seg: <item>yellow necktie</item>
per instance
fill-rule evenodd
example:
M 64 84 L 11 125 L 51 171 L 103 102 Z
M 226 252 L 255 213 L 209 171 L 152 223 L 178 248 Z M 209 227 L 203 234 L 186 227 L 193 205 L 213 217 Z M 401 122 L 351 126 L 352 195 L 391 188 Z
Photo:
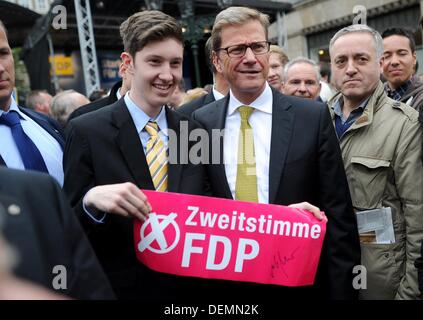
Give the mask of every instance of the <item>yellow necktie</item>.
M 253 131 L 248 121 L 248 119 L 254 110 L 255 109 L 249 106 L 242 106 L 238 108 L 241 118 L 241 122 L 238 146 L 238 159 L 235 196 L 236 200 L 258 202 L 256 167 L 254 145 L 254 140 Z
M 145 127 L 145 130 L 149 133 L 150 137 L 147 143 L 146 152 L 146 158 L 149 168 L 153 183 L 156 191 L 167 191 L 168 183 L 168 160 L 166 147 L 158 134 L 159 130 L 157 123 L 149 121 Z

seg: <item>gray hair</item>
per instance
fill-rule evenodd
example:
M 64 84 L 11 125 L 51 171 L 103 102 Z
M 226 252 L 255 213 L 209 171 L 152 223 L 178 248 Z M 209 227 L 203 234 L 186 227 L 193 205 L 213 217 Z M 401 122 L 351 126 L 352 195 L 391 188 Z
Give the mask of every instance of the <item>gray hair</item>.
M 230 25 L 241 25 L 247 22 L 252 21 L 259 21 L 265 31 L 266 41 L 268 37 L 269 16 L 255 9 L 246 7 L 230 7 L 220 12 L 217 16 L 216 16 L 211 35 L 212 40 L 212 46 L 213 50 L 219 49 L 221 45 L 221 33 L 223 28 Z
M 347 26 L 340 30 L 334 35 L 330 41 L 329 48 L 330 55 L 332 56 L 332 48 L 336 40 L 345 35 L 351 33 L 364 32 L 370 34 L 372 37 L 375 45 L 376 51 L 376 57 L 379 61 L 383 54 L 384 49 L 383 45 L 383 41 L 381 35 L 377 31 L 370 27 L 366 25 L 362 24 L 352 24 L 354 25 Z
M 34 90 L 29 92 L 26 98 L 26 102 L 25 105 L 26 107 L 34 110 L 37 104 L 43 104 L 45 101 L 44 97 L 41 96 L 41 93 L 44 93 L 48 94 L 49 93 L 45 90 Z
M 284 66 L 283 75 L 283 82 L 287 81 L 288 77 L 288 72 L 291 67 L 297 64 L 308 64 L 312 66 L 315 71 L 318 82 L 320 82 L 321 77 L 320 72 L 320 68 L 313 60 L 303 57 L 297 57 L 289 62 Z
M 85 96 L 79 93 L 74 90 L 66 90 L 61 92 L 54 97 L 52 101 L 51 112 L 52 117 L 57 121 L 64 127 L 69 116 L 74 110 L 81 106 L 90 102 Z

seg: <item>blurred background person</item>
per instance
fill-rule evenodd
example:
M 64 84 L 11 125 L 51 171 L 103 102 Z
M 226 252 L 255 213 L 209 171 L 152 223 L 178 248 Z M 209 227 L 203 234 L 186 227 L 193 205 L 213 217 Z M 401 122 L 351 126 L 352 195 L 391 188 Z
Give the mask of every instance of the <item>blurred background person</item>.
M 382 71 L 383 75 L 386 80 L 385 89 L 389 97 L 397 101 L 400 101 L 412 107 L 418 111 L 422 110 L 423 106 L 423 84 L 418 77 L 413 77 L 417 70 L 416 49 L 414 35 L 409 31 L 403 28 L 396 27 L 386 29 L 382 34 L 384 50 L 382 58 Z
M 117 101 L 122 97 L 130 90 L 131 86 L 131 76 L 127 71 L 127 67 L 121 62 L 119 69 L 119 76 L 123 79 L 114 84 L 108 96 L 104 97 L 99 100 L 90 103 L 79 108 L 72 112 L 68 118 L 68 121 L 83 114 L 97 110 L 105 106 L 112 104 Z
M 170 97 L 170 99 L 167 105 L 173 109 L 176 109 L 183 104 L 183 100 L 186 94 L 185 83 L 183 79 L 181 79 L 181 80 L 177 86 L 176 85 L 175 89 Z
M 71 113 L 80 107 L 89 103 L 89 99 L 74 90 L 67 90 L 58 94 L 53 98 L 51 112 L 52 117 L 64 128 L 66 124 L 68 118 Z
M 288 57 L 280 47 L 276 45 L 271 45 L 270 48 L 269 64 L 268 83 L 278 91 L 282 91 L 283 75 L 283 68 L 289 61 Z
M 326 103 L 328 101 L 335 95 L 336 91 L 331 85 L 330 82 L 330 69 L 327 67 L 324 66 L 320 67 L 320 76 L 321 74 L 320 80 L 321 88 L 319 96 L 321 101 Z
M 314 100 L 318 99 L 321 87 L 320 80 L 320 71 L 318 65 L 313 61 L 307 58 L 299 57 L 287 63 L 284 68 L 282 92 L 286 95 L 296 96 Z
M 182 101 L 182 105 L 186 104 L 190 102 L 198 99 L 208 94 L 208 92 L 203 88 L 198 87 L 193 89 L 188 90 L 184 96 Z
M 206 58 L 207 63 L 209 68 L 213 75 L 213 87 L 211 92 L 196 99 L 188 103 L 181 105 L 178 111 L 186 115 L 191 116 L 192 113 L 199 108 L 213 102 L 221 99 L 228 94 L 229 90 L 229 85 L 223 74 L 216 69 L 215 64 L 217 61 L 213 60 L 213 51 L 211 39 L 210 37 L 205 44 Z
M 101 90 L 96 90 L 89 96 L 89 100 L 90 102 L 94 102 L 99 100 L 107 96 L 108 95 L 106 91 L 103 89 L 99 89 Z
M 38 112 L 49 116 L 51 111 L 51 106 L 53 97 L 48 93 L 46 91 L 40 90 L 34 90 L 30 92 L 29 93 L 26 98 L 26 107 Z

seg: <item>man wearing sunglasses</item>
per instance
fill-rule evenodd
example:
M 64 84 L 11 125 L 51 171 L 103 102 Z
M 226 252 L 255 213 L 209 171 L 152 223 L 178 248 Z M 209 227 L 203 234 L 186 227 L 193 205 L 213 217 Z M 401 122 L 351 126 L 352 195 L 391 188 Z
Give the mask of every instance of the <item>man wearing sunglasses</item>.
M 245 201 L 285 205 L 304 202 L 311 203 L 326 213 L 328 218 L 327 230 L 317 278 L 314 286 L 298 288 L 287 288 L 279 286 L 239 283 L 227 284 L 220 294 L 244 299 L 303 299 L 312 298 L 355 299 L 357 294 L 352 286 L 354 266 L 360 264 L 360 252 L 357 228 L 337 139 L 331 124 L 328 110 L 323 104 L 296 97 L 285 96 L 268 85 L 267 81 L 269 69 L 269 46 L 267 31 L 269 21 L 267 16 L 253 9 L 241 7 L 230 7 L 217 14 L 212 33 L 213 62 L 217 70 L 223 74 L 230 86 L 230 92 L 226 97 L 193 112 L 193 118 L 202 124 L 211 136 L 216 129 L 224 130 L 220 140 L 223 152 L 218 155 L 212 153 L 219 150 L 210 145 L 210 165 L 206 166 L 214 196 Z M 214 144 L 216 139 L 211 139 Z

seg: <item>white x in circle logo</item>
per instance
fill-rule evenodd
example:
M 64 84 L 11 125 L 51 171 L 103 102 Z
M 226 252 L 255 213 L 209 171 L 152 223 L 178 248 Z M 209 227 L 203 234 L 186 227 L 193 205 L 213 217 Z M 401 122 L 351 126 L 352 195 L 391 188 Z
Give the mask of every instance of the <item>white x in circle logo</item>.
M 175 213 L 171 213 L 168 215 L 158 215 L 155 213 L 151 213 L 141 228 L 140 232 L 141 240 L 138 245 L 139 252 L 142 252 L 147 249 L 155 253 L 160 254 L 168 253 L 175 248 L 179 241 L 180 235 L 180 231 L 175 219 L 178 215 Z M 174 227 L 175 231 L 175 238 L 172 244 L 169 247 L 164 233 L 164 231 L 170 224 Z M 150 246 L 155 239 L 161 249 L 157 249 Z M 148 225 L 151 225 L 151 232 L 145 237 L 145 231 Z M 161 219 L 161 222 L 158 220 Z

